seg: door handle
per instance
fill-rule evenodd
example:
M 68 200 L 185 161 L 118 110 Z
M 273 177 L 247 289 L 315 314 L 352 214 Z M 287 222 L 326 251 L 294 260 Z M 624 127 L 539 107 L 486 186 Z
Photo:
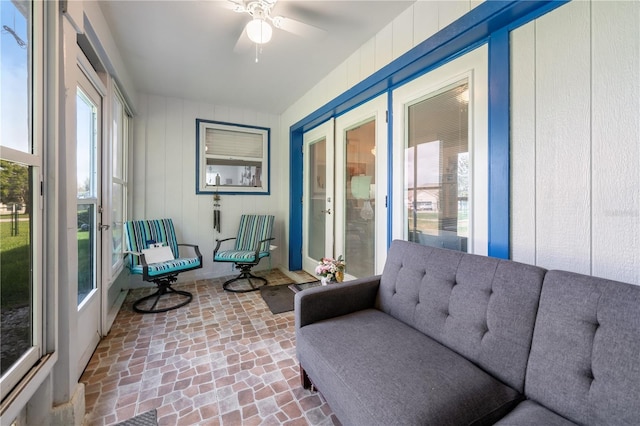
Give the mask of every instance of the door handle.
M 326 213 L 330 215 L 331 213 L 331 209 L 326 209 L 328 210 L 323 210 L 320 212 L 325 213 Z
M 104 225 L 100 224 L 98 227 L 100 231 L 107 230 L 110 228 L 110 225 Z

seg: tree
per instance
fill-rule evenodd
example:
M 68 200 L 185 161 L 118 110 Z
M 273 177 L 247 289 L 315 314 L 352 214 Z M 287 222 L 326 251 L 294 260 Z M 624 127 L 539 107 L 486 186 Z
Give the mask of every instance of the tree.
M 27 166 L 5 160 L 0 160 L 0 202 L 7 205 L 18 204 L 26 207 L 26 212 L 30 213 L 30 196 L 29 173 L 29 167 Z

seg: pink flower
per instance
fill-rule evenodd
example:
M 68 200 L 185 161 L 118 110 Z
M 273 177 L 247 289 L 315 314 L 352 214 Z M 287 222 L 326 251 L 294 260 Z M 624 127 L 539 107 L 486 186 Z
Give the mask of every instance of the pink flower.
M 346 265 L 341 254 L 337 259 L 323 257 L 320 261 L 318 265 L 315 269 L 315 274 L 325 277 L 329 277 L 333 278 L 337 272 L 343 272 Z

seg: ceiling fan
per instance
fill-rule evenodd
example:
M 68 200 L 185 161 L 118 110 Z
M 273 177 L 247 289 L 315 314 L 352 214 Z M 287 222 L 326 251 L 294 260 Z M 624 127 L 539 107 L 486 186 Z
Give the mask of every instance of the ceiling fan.
M 312 25 L 290 18 L 278 15 L 273 15 L 273 9 L 276 4 L 277 0 L 227 0 L 233 4 L 233 10 L 238 13 L 245 13 L 251 16 L 252 19 L 246 25 L 234 49 L 236 52 L 245 50 L 248 46 L 249 42 L 259 45 L 268 43 L 271 39 L 273 32 L 272 26 L 297 35 L 305 37 L 312 37 L 322 35 L 325 31 Z

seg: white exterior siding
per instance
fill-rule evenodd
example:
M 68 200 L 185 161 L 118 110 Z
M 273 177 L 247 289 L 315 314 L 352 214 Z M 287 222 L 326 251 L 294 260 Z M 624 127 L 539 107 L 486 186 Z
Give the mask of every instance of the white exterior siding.
M 511 145 L 512 165 L 511 247 L 513 259 L 552 269 L 562 269 L 640 284 L 640 80 L 640 2 L 571 2 L 511 33 L 512 89 Z
M 203 257 L 204 268 L 179 275 L 180 281 L 236 274 L 229 264 L 213 264 L 212 256 L 216 238 L 235 237 L 240 216 L 244 213 L 257 213 L 272 214 L 276 216 L 274 244 L 281 248 L 284 243 L 284 222 L 288 220 L 288 211 L 283 205 L 283 170 L 288 168 L 288 157 L 279 145 L 285 145 L 281 142 L 279 117 L 254 111 L 201 103 L 194 101 L 150 95 L 138 94 L 138 113 L 136 117 L 134 133 L 133 176 L 135 196 L 132 207 L 134 219 L 169 217 L 173 219 L 179 242 L 198 244 Z M 196 195 L 196 141 L 195 122 L 196 118 L 271 128 L 271 195 L 221 195 L 222 228 L 219 235 L 213 228 L 213 195 Z M 281 263 L 280 257 L 283 250 L 279 248 L 272 253 L 271 265 L 275 266 Z M 143 284 L 138 276 L 131 279 L 132 287 Z M 260 265 L 262 269 L 269 266 L 269 259 L 264 259 Z

